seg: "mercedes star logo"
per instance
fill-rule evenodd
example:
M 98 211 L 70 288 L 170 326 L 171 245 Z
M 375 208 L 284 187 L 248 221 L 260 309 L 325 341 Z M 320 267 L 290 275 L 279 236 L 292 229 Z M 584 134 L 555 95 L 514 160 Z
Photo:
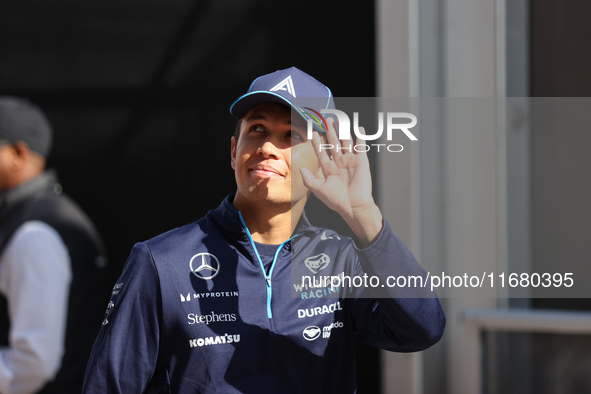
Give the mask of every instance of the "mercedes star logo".
M 218 274 L 220 269 L 220 265 L 219 261 L 215 255 L 208 253 L 199 253 L 192 257 L 190 261 L 190 268 L 192 273 L 198 278 L 206 280 L 214 278 Z

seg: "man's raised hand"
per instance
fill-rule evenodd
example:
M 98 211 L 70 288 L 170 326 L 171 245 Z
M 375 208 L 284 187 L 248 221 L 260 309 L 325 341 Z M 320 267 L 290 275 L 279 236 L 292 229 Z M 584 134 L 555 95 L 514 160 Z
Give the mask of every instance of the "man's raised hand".
M 308 170 L 304 168 L 300 169 L 305 186 L 313 192 L 315 196 L 330 208 L 340 214 L 347 223 L 364 246 L 368 246 L 378 235 L 382 227 L 382 215 L 372 196 L 372 182 L 368 157 L 365 151 L 355 151 L 353 141 L 339 140 L 334 125 L 334 121 L 331 117 L 328 121 L 327 144 L 323 144 L 317 132 L 314 132 L 312 143 L 321 168 L 321 175 L 317 178 Z M 365 134 L 364 128 L 360 127 L 359 131 Z

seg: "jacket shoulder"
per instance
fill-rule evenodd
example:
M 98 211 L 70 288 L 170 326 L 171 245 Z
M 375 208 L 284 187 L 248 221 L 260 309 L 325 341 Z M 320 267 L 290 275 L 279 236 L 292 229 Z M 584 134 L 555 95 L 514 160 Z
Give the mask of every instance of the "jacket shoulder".
M 187 242 L 194 243 L 197 239 L 198 241 L 212 231 L 213 223 L 205 217 L 204 217 L 195 221 L 173 229 L 169 230 L 143 242 L 151 251 L 157 250 L 168 245 L 177 245 L 177 247 Z

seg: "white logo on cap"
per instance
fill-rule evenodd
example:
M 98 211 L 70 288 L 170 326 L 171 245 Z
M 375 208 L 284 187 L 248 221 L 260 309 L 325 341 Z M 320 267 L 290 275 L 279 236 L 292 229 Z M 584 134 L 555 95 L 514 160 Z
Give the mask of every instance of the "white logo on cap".
M 281 90 L 287 91 L 290 94 L 295 98 L 296 96 L 294 87 L 291 75 L 287 77 L 272 88 L 269 90 L 272 92 L 276 91 Z

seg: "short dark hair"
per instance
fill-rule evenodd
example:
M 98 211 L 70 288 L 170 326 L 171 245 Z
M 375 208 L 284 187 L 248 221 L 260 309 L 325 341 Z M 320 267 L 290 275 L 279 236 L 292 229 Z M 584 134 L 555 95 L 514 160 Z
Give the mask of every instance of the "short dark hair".
M 243 118 L 239 118 L 235 129 L 234 136 L 236 142 L 238 142 L 238 141 L 240 134 L 241 123 Z
M 238 142 L 240 134 L 241 127 L 241 123 L 244 117 L 240 117 L 242 118 L 239 118 L 235 129 L 234 136 L 236 142 Z M 288 106 L 280 103 L 268 102 L 281 108 L 283 108 L 282 109 L 291 113 L 291 108 Z

